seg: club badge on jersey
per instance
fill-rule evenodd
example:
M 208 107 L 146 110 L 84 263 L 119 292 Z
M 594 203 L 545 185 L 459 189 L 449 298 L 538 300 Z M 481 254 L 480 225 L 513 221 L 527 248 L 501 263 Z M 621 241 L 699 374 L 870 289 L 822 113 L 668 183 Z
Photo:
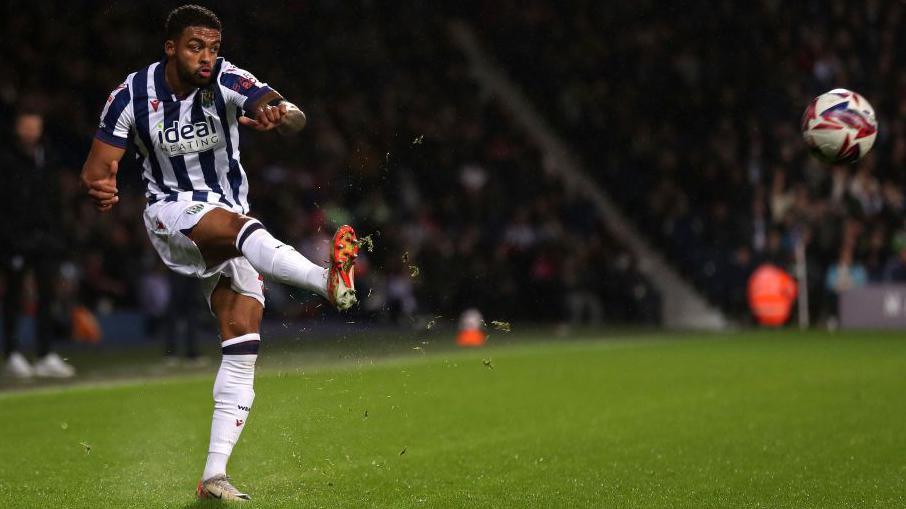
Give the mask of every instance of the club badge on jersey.
M 214 106 L 215 97 L 214 92 L 210 89 L 206 88 L 200 91 L 201 95 L 201 102 L 203 107 L 208 108 Z

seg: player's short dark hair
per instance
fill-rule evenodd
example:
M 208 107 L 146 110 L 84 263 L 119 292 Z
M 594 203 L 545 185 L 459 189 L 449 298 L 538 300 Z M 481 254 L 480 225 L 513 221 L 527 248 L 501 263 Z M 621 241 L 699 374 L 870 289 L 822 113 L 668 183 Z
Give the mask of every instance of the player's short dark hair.
M 175 40 L 181 35 L 185 28 L 193 26 L 210 28 L 218 30 L 222 30 L 221 22 L 215 13 L 209 9 L 195 4 L 188 4 L 176 8 L 169 13 L 165 25 L 165 32 L 167 40 Z

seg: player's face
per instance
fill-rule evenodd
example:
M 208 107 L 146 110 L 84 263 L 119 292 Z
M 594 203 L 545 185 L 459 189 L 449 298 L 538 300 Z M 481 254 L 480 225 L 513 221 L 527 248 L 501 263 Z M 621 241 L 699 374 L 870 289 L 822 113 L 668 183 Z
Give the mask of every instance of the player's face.
M 185 83 L 198 87 L 205 87 L 211 82 L 213 67 L 220 50 L 221 40 L 221 32 L 215 29 L 204 27 L 187 27 L 176 41 L 166 41 L 165 50 L 169 58 L 174 59 L 177 65 L 177 71 L 181 80 Z

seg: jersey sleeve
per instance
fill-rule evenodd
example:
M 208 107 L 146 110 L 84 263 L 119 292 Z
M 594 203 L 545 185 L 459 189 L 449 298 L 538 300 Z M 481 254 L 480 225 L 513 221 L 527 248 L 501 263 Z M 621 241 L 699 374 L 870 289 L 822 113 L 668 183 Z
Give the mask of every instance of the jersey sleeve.
M 249 72 L 232 65 L 224 61 L 224 69 L 221 73 L 219 79 L 220 86 L 225 99 L 240 108 L 247 111 L 262 97 L 273 90 L 268 84 L 260 81 L 253 75 Z
M 127 80 L 111 92 L 100 115 L 100 125 L 94 137 L 104 142 L 117 147 L 126 148 L 129 136 L 134 120 L 131 91 Z

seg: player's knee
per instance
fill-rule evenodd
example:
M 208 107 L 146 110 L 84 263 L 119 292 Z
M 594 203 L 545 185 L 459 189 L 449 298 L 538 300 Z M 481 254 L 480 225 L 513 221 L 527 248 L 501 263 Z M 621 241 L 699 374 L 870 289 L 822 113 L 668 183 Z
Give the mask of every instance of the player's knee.
M 242 229 L 245 224 L 252 220 L 252 218 L 248 216 L 241 214 L 235 214 L 231 217 L 229 226 L 230 234 L 234 240 L 238 236 Z
M 235 214 L 231 219 L 231 227 L 237 231 L 242 228 L 243 225 L 251 219 L 250 217 L 242 214 Z
M 247 317 L 235 316 L 229 316 L 220 320 L 220 326 L 222 339 L 225 340 L 252 333 L 257 333 L 258 329 L 257 324 Z
M 260 325 L 263 314 L 263 303 L 256 298 L 240 294 L 232 290 L 230 278 L 221 278 L 211 295 L 212 310 L 216 316 L 221 335 L 223 341 L 248 334 L 259 333 Z
M 216 244 L 220 243 L 231 244 L 245 223 L 251 220 L 250 217 L 217 207 L 213 208 L 201 218 L 196 226 L 191 229 L 188 235 L 191 239 L 197 243 L 208 244 Z

